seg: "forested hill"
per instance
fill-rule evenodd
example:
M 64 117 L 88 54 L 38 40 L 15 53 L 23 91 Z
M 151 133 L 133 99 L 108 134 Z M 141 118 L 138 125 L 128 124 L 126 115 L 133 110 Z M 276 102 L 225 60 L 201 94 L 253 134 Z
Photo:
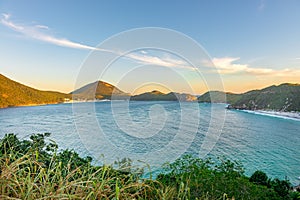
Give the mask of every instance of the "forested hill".
M 208 92 L 198 98 L 198 102 L 211 102 L 211 99 L 213 99 L 213 103 L 226 103 L 230 104 L 229 108 L 237 109 L 258 110 L 266 110 L 289 111 L 300 111 L 300 84 L 295 84 L 286 83 L 276 86 L 275 85 L 259 90 L 254 90 L 240 94 L 236 94 L 220 92 L 216 91 L 212 92 L 211 94 Z M 224 102 L 224 95 L 226 95 L 226 99 Z
M 0 74 L 0 108 L 10 107 L 17 106 L 33 105 L 46 104 L 51 104 L 64 102 L 65 98 L 71 98 L 71 95 L 58 92 L 47 91 L 43 91 L 32 88 L 19 83 L 12 80 Z
M 197 101 L 197 97 L 193 95 L 190 94 L 180 93 L 171 92 L 166 94 L 156 90 L 155 90 L 151 92 L 147 92 L 137 95 L 131 97 L 130 100 L 137 101 Z
M 99 99 L 97 100 L 106 99 L 115 99 L 113 100 L 122 99 L 129 99 L 130 95 L 130 94 L 124 92 L 115 86 L 106 82 L 101 81 L 98 81 L 91 83 L 84 86 L 70 93 L 73 95 L 73 99 L 76 100 L 90 100 Z
M 171 92 L 166 94 L 155 90 L 150 92 L 146 92 L 141 94 L 132 96 L 128 93 L 126 93 L 121 90 L 115 86 L 106 82 L 101 81 L 98 81 L 91 83 L 84 86 L 76 90 L 71 93 L 73 96 L 73 100 L 86 100 L 99 99 L 97 100 L 105 99 L 109 99 L 118 100 L 118 99 L 138 101 L 197 101 L 197 97 L 193 95 L 181 93 Z
M 204 103 L 204 102 L 211 103 L 228 103 L 230 104 L 237 101 L 241 96 L 240 94 L 228 93 L 227 93 L 220 91 L 209 91 L 211 92 L 207 92 L 199 97 L 198 100 L 199 102 Z

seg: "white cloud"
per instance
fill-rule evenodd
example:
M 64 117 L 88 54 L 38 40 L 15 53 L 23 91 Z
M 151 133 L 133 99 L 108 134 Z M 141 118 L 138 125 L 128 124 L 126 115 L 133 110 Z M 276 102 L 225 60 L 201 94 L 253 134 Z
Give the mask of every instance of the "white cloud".
M 102 49 L 87 45 L 78 43 L 79 42 L 74 42 L 64 38 L 59 38 L 52 35 L 48 33 L 49 27 L 44 25 L 40 25 L 29 26 L 21 24 L 17 24 L 10 19 L 10 14 L 2 14 L 3 17 L 0 22 L 7 27 L 17 32 L 22 34 L 27 37 L 45 42 L 56 45 L 66 47 L 79 49 L 94 50 L 112 53 L 116 55 L 123 56 L 134 60 L 140 63 L 145 64 L 150 64 L 162 66 L 167 67 L 171 67 L 189 69 L 193 70 L 193 67 L 187 66 L 185 62 L 181 60 L 177 60 L 172 58 L 161 58 L 154 56 L 147 55 L 147 51 L 142 51 L 141 54 L 136 53 L 126 54 L 119 52 L 106 49 Z
M 229 73 L 233 73 L 245 70 L 248 66 L 245 64 L 236 64 L 232 62 L 234 62 L 240 59 L 241 58 L 237 58 L 226 57 L 222 58 L 213 58 L 212 61 L 216 67 L 217 67 L 220 72 L 224 74 Z
M 2 14 L 3 18 L 1 19 L 1 23 L 9 28 L 26 36 L 30 38 L 36 39 L 42 41 L 60 46 L 61 46 L 80 49 L 95 50 L 100 50 L 96 48 L 91 46 L 82 44 L 68 40 L 69 39 L 59 38 L 55 37 L 49 34 L 47 34 L 43 32 L 41 32 L 41 29 L 49 29 L 48 27 L 43 25 L 29 26 L 14 23 L 14 22 L 10 20 L 10 15 L 8 14 Z
M 260 76 L 269 76 L 290 77 L 296 77 L 296 76 L 300 77 L 300 70 L 296 69 L 291 69 L 287 68 L 278 70 L 274 69 L 266 68 L 259 68 L 255 67 L 255 68 L 251 67 L 247 64 L 243 64 L 233 63 L 239 60 L 241 58 L 235 57 L 225 57 L 223 58 L 213 58 L 212 61 L 214 65 L 217 69 L 220 74 L 233 74 L 242 73 Z
M 5 13 L 1 14 L 3 15 L 4 19 L 9 19 L 10 18 L 10 14 Z
M 194 70 L 194 68 L 188 65 L 187 64 L 185 61 L 172 58 L 168 57 L 162 58 L 154 56 L 137 54 L 135 53 L 130 54 L 126 55 L 126 57 L 134 60 L 142 64 L 149 64 L 161 66 L 166 67 L 182 68 L 183 69 Z
M 39 28 L 40 29 L 44 29 L 49 30 L 49 27 L 44 25 L 36 25 L 35 27 Z
M 116 55 L 123 56 L 143 64 L 149 64 L 167 67 L 184 69 L 191 70 L 195 70 L 194 68 L 184 61 L 182 60 L 169 57 L 162 57 L 152 56 L 147 53 L 149 52 L 143 51 L 140 53 L 123 54 L 123 53 L 106 49 L 102 49 L 72 41 L 64 38 L 59 38 L 52 35 L 48 33 L 49 27 L 44 25 L 29 26 L 15 23 L 10 19 L 11 15 L 3 12 L 0 23 L 13 30 L 17 32 L 22 34 L 27 37 L 45 42 L 56 45 L 66 47 L 79 49 L 94 50 L 112 53 Z M 290 69 L 277 70 L 264 68 L 252 68 L 245 64 L 235 63 L 241 58 L 237 57 L 225 57 L 223 58 L 213 58 L 212 61 L 219 73 L 223 74 L 246 73 L 254 75 L 262 75 L 285 76 L 300 76 L 300 70 Z M 203 62 L 202 64 L 205 66 L 211 66 L 210 62 Z M 298 60 L 299 58 L 295 58 Z

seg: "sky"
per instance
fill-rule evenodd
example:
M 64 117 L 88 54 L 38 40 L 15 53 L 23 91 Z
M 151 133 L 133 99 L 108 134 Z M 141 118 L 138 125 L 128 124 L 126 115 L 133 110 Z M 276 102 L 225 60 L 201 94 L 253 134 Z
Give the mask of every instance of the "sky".
M 238 93 L 287 82 L 300 84 L 300 0 L 241 0 L 155 1 L 140 1 L 136 0 L 128 1 L 85 1 L 57 0 L 45 1 L 29 0 L 25 1 L 7 0 L 0 0 L 0 73 L 12 79 L 37 89 L 70 92 L 82 84 L 89 83 L 95 81 L 95 77 L 115 85 L 126 92 L 137 93 L 157 89 L 164 92 L 171 91 L 201 94 L 210 89 L 223 89 L 219 87 L 214 87 L 212 83 L 221 81 L 225 91 Z M 180 55 L 166 49 L 160 49 L 159 42 L 156 50 L 143 47 L 131 52 L 127 52 L 123 49 L 123 42 L 130 46 L 140 40 L 151 43 L 152 35 L 147 33 L 133 37 L 129 36 L 118 43 L 116 37 L 125 33 L 125 37 L 129 30 L 142 29 L 146 27 L 156 27 L 175 32 L 199 45 L 203 50 L 199 55 L 185 42 L 173 39 L 173 47 L 179 49 L 183 46 L 187 51 Z M 119 56 L 119 58 L 109 66 L 103 75 L 97 74 L 92 69 L 91 74 L 97 75 L 90 79 L 86 79 L 78 85 L 78 79 L 82 74 L 82 70 L 90 58 L 96 53 L 109 57 Z M 189 60 L 185 60 L 186 56 L 199 62 L 192 66 Z M 104 61 L 95 59 L 95 63 L 101 68 Z M 113 43 L 117 44 L 113 47 L 108 45 Z

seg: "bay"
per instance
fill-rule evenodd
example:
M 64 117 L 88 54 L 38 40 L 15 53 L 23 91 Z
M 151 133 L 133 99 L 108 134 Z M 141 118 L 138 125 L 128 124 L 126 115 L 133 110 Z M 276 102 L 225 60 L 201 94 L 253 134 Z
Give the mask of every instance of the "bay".
M 0 109 L 0 135 L 1 139 L 6 133 L 16 133 L 20 139 L 27 139 L 32 133 L 51 132 L 51 139 L 55 140 L 61 149 L 73 149 L 83 156 L 90 155 L 96 160 L 106 159 L 110 157 L 122 159 L 124 155 L 133 159 L 141 159 L 151 165 L 174 160 L 179 154 L 186 153 L 198 156 L 204 150 L 203 145 L 209 136 L 214 136 L 207 145 L 210 149 L 207 155 L 212 157 L 223 156 L 229 159 L 238 160 L 243 164 L 247 175 L 251 175 L 257 169 L 264 171 L 271 177 L 287 178 L 295 185 L 300 183 L 297 178 L 300 174 L 300 121 L 260 115 L 225 109 L 225 104 L 202 104 L 187 102 L 174 102 L 120 101 L 112 102 L 106 102 L 66 104 Z

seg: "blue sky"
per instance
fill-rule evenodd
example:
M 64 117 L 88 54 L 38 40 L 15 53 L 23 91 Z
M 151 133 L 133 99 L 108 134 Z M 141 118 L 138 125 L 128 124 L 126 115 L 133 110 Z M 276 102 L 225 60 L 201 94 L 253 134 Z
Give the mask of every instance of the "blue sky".
M 239 92 L 285 82 L 300 82 L 300 1 L 294 0 L 281 1 L 277 0 L 234 0 L 222 1 L 218 0 L 196 1 L 58 1 L 17 1 L 0 1 L 0 73 L 25 84 L 39 89 L 69 92 L 73 90 L 76 79 L 82 64 L 92 50 L 100 43 L 114 35 L 133 28 L 152 27 L 159 27 L 171 29 L 181 32 L 195 40 L 205 49 L 221 76 L 226 91 Z M 183 75 L 184 79 L 192 85 L 193 92 L 172 84 L 177 78 L 173 78 L 163 68 L 167 66 L 152 63 L 156 65 L 151 69 L 157 70 L 168 80 L 174 90 L 181 92 L 203 93 L 207 88 L 200 86 L 203 79 L 198 83 L 192 79 L 190 75 Z M 143 91 L 141 83 L 131 77 L 130 84 L 124 84 L 121 89 L 131 92 L 136 90 Z M 119 62 L 112 75 L 122 71 L 122 65 L 126 66 L 126 62 Z M 116 83 L 117 77 L 106 76 L 105 81 Z M 150 55 L 152 60 L 165 59 L 156 53 Z M 157 85 L 147 85 L 144 90 L 156 89 Z M 146 72 L 140 72 L 140 77 L 147 76 Z M 184 70 L 178 70 L 184 74 Z

